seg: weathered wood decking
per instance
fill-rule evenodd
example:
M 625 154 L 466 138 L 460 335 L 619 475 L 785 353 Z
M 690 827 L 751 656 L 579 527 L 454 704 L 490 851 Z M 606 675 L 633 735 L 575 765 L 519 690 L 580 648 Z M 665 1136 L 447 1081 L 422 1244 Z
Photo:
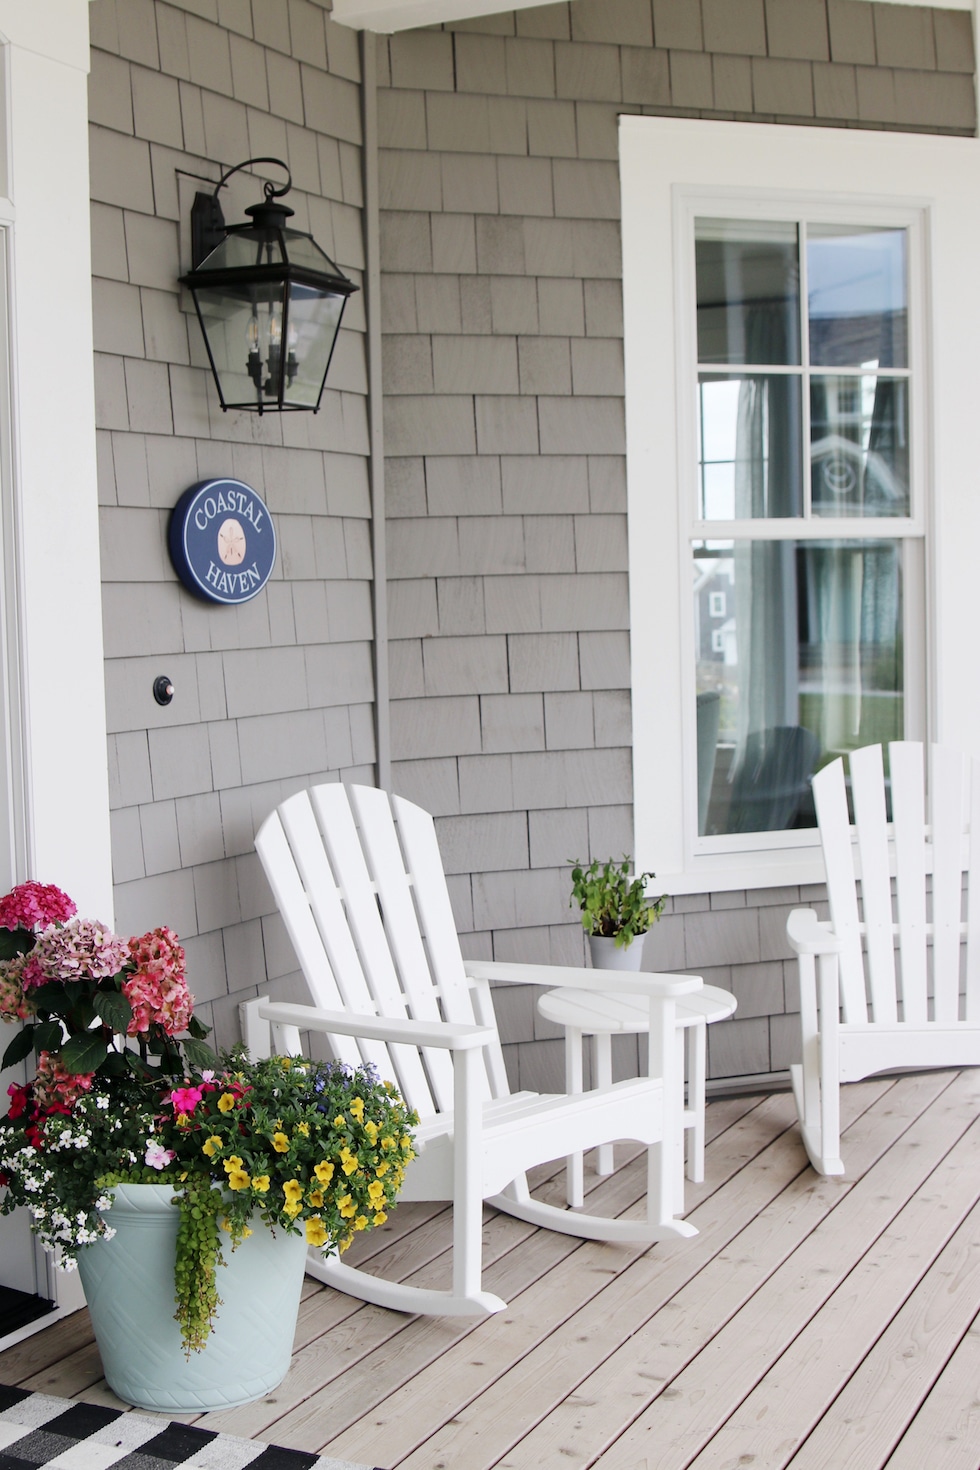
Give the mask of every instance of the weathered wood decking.
M 197 1419 L 203 1426 L 400 1470 L 582 1470 L 731 1470 L 741 1466 L 863 1470 L 977 1470 L 980 1455 L 980 1070 L 869 1081 L 843 1090 L 845 1180 L 820 1180 L 806 1164 L 788 1094 L 711 1103 L 706 1184 L 687 1188 L 697 1239 L 641 1251 L 574 1241 L 489 1213 L 486 1228 L 487 1286 L 509 1300 L 509 1310 L 480 1323 L 402 1317 L 307 1283 L 291 1373 L 275 1395 L 254 1405 Z M 103 1382 L 84 1311 L 0 1356 L 0 1381 L 79 1399 L 117 1403 Z M 386 1271 L 436 1285 L 448 1240 L 447 1212 L 421 1205 L 396 1212 L 389 1226 L 363 1241 L 362 1259 L 383 1251 Z M 618 1211 L 636 1208 L 643 1172 L 637 1159 L 597 1185 L 591 1202 Z M 544 1193 L 562 1199 L 563 1174 L 544 1183 Z

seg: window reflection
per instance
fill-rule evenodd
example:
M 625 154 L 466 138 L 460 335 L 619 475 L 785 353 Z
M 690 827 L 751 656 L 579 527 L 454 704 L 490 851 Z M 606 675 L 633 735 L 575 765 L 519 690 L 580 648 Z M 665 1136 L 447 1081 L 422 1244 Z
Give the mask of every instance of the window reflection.
M 701 835 L 784 830 L 815 825 L 808 784 L 813 771 L 836 755 L 865 744 L 900 739 L 904 733 L 901 541 L 768 541 L 762 540 L 697 541 L 692 548 L 697 659 L 699 830 Z
M 906 230 L 813 224 L 808 229 L 807 254 L 807 290 L 810 361 L 816 366 L 904 368 L 908 366 L 907 344 Z
M 746 364 L 795 365 L 801 362 L 798 228 L 795 223 L 707 219 L 698 219 L 695 226 L 698 358 L 704 364 Z
M 796 375 L 703 375 L 699 381 L 699 447 L 700 515 L 706 519 L 799 516 L 803 510 L 801 382 Z
M 862 375 L 846 376 L 815 376 L 810 380 L 812 512 L 824 516 L 903 516 L 909 514 L 908 380 Z

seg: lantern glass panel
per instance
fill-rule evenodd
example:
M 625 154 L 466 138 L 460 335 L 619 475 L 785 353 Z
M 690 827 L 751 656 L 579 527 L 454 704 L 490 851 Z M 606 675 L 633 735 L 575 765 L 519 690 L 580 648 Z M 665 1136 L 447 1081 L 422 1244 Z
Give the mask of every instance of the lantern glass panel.
M 231 233 L 202 261 L 198 270 L 217 270 L 251 268 L 259 264 L 283 264 L 283 253 L 274 231 L 263 231 L 260 238 L 256 232 Z
M 274 350 L 281 340 L 282 306 L 282 286 L 273 285 L 267 288 L 251 287 L 245 292 L 227 288 L 198 287 L 196 297 L 224 404 L 229 407 L 254 405 L 259 402 L 274 404 L 278 394 L 278 382 L 269 365 L 276 366 Z
M 295 407 L 316 408 L 346 300 L 343 294 L 328 294 L 318 288 L 294 282 L 291 286 L 288 305 L 288 341 L 284 390 L 284 404 Z
M 282 233 L 285 248 L 290 263 L 299 267 L 329 274 L 337 274 L 337 267 L 330 258 L 312 238 L 309 234 L 286 229 Z

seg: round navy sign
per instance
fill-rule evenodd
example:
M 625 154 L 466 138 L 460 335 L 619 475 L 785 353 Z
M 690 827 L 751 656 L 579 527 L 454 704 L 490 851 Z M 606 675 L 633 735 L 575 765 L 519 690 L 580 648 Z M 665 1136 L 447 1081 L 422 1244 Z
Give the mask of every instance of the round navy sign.
M 243 482 L 232 479 L 214 479 L 196 483 L 183 493 L 173 510 L 169 528 L 169 546 L 172 563 L 182 583 L 199 598 L 223 604 L 240 604 L 256 596 L 267 583 L 276 561 L 276 536 L 270 512 L 258 494 Z

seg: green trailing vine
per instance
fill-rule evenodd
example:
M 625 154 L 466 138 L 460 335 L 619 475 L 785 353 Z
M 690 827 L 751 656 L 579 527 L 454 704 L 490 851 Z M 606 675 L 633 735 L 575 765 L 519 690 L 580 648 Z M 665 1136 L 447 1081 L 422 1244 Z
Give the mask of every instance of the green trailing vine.
M 220 1193 L 212 1187 L 208 1179 L 188 1175 L 174 1203 L 179 1211 L 174 1278 L 176 1307 L 175 1319 L 180 1326 L 186 1355 L 202 1349 L 206 1344 L 217 1309 L 221 1304 L 216 1285 L 216 1268 L 222 1261 L 219 1233 L 219 1218 L 225 1207 Z

